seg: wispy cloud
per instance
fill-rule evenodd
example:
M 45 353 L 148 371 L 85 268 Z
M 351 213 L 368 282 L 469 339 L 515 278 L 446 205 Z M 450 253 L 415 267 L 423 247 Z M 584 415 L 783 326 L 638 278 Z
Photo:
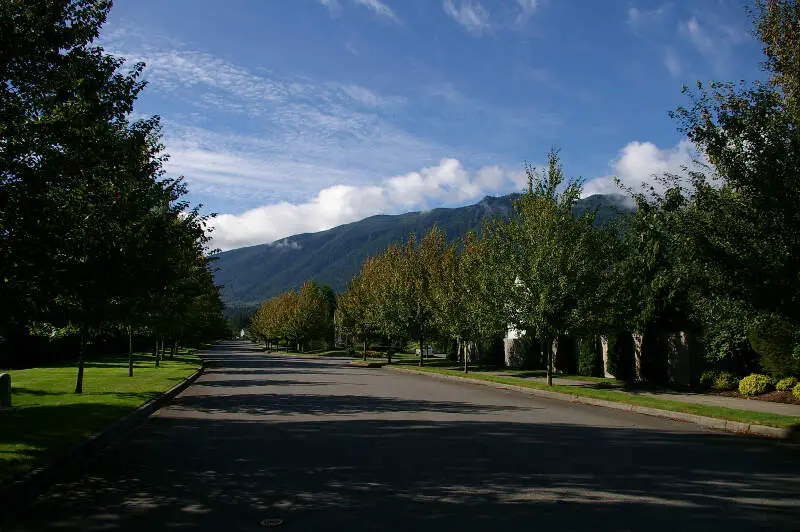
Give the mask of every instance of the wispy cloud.
M 379 16 L 389 19 L 396 23 L 399 23 L 399 19 L 395 14 L 392 9 L 380 0 L 354 0 L 356 4 L 360 5 L 369 9 Z
M 351 0 L 353 4 L 357 5 L 368 9 L 380 17 L 390 20 L 399 25 L 400 20 L 392 9 L 381 0 Z M 338 13 L 342 8 L 341 0 L 319 0 L 321 4 L 327 8 L 333 13 Z
M 708 62 L 712 67 L 716 75 L 725 75 L 729 64 L 735 60 L 735 47 L 752 40 L 747 31 L 730 23 L 719 13 L 711 11 L 704 11 L 679 23 L 677 32 L 684 37 Z
M 677 78 L 681 75 L 682 71 L 682 67 L 681 62 L 677 54 L 673 48 L 668 46 L 665 50 L 664 55 L 664 62 L 667 69 L 672 76 Z
M 517 17 L 517 23 L 523 23 L 529 19 L 533 14 L 541 5 L 541 0 L 516 0 L 519 7 L 519 13 Z
M 520 29 L 542 5 L 543 0 L 506 0 L 483 3 L 479 0 L 444 0 L 443 5 L 444 12 L 473 35 L 478 36 L 496 29 Z M 490 12 L 488 5 L 493 7 L 494 11 Z
M 437 165 L 423 168 L 418 171 L 392 177 L 374 185 L 352 186 L 338 184 L 320 190 L 311 200 L 294 203 L 284 201 L 265 205 L 237 215 L 223 214 L 214 219 L 213 246 L 225 250 L 243 246 L 270 242 L 299 233 L 320 231 L 376 214 L 403 212 L 413 209 L 428 209 L 431 202 L 438 203 L 445 199 L 451 202 L 463 202 L 477 199 L 486 194 L 505 193 L 520 189 L 520 176 L 498 166 L 484 167 L 473 173 L 468 172 L 457 159 L 444 158 Z
M 480 34 L 490 29 L 489 13 L 483 5 L 478 0 L 461 0 L 457 2 L 454 0 L 444 0 L 444 11 L 457 22 L 471 33 Z
M 629 8 L 626 15 L 626 21 L 633 31 L 638 33 L 662 21 L 669 6 L 665 5 L 655 9 L 642 9 L 635 7 Z
M 715 45 L 712 39 L 694 16 L 688 20 L 681 23 L 680 30 L 686 34 L 691 40 L 696 49 L 701 53 L 708 56 L 715 54 Z

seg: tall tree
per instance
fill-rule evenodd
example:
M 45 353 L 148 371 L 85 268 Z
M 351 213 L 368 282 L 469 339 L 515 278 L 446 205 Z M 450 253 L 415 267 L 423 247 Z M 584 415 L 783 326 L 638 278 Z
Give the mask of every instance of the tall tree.
M 557 152 L 553 150 L 548 154 L 549 164 L 545 171 L 537 172 L 531 167 L 525 167 L 529 184 L 528 191 L 515 202 L 516 215 L 506 225 L 508 247 L 505 259 L 515 275 L 509 310 L 509 322 L 517 328 L 534 335 L 547 350 L 547 383 L 552 386 L 553 355 L 551 346 L 558 337 L 581 329 L 592 312 L 596 310 L 598 289 L 608 265 L 604 253 L 599 231 L 594 228 L 595 211 L 588 211 L 578 217 L 573 212 L 574 203 L 580 198 L 582 183 L 579 179 L 565 179 Z
M 713 82 L 707 85 L 698 82 L 696 91 L 689 93 L 691 105 L 679 108 L 674 114 L 683 130 L 713 166 L 707 173 L 693 173 L 692 200 L 684 226 L 686 239 L 696 251 L 703 268 L 698 269 L 707 288 L 696 300 L 695 309 L 708 330 L 713 330 L 719 322 L 718 310 L 725 310 L 727 321 L 741 324 L 737 337 L 751 337 L 751 344 L 762 345 L 771 337 L 791 339 L 780 348 L 765 350 L 771 353 L 782 352 L 783 368 L 774 371 L 789 371 L 800 358 L 800 237 L 800 115 L 798 111 L 798 88 L 800 84 L 798 37 L 800 8 L 795 0 L 775 0 L 757 3 L 756 35 L 763 41 L 769 83 L 754 83 L 750 85 Z M 786 329 L 795 331 L 784 335 Z

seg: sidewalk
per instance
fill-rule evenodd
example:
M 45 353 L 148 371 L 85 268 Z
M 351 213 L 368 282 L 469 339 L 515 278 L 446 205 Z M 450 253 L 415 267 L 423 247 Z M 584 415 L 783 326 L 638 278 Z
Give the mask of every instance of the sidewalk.
M 643 396 L 652 397 L 692 404 L 701 404 L 755 412 L 770 413 L 779 415 L 800 417 L 800 405 L 773 402 L 699 393 L 663 391 L 665 392 L 626 391 L 614 388 L 615 391 L 628 394 L 632 396 Z M 553 384 L 562 386 L 597 387 L 595 382 L 584 381 L 554 377 Z M 486 372 L 494 375 L 518 378 L 545 384 L 547 379 L 539 377 L 518 377 L 512 372 L 496 371 L 498 372 Z

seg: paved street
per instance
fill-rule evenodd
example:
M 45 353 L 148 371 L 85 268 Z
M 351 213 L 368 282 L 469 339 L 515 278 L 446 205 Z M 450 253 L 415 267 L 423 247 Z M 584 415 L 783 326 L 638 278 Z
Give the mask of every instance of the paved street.
M 264 530 L 259 522 L 267 517 L 284 520 L 280 530 L 437 530 L 651 530 L 796 530 L 800 525 L 800 448 L 794 445 L 711 432 L 692 425 L 595 407 L 552 401 L 465 383 L 452 383 L 417 375 L 347 366 L 346 361 L 268 356 L 245 344 L 229 343 L 215 348 L 206 358 L 207 373 L 124 442 L 103 455 L 82 478 L 55 487 L 17 525 L 16 530 L 220 530 L 224 532 Z

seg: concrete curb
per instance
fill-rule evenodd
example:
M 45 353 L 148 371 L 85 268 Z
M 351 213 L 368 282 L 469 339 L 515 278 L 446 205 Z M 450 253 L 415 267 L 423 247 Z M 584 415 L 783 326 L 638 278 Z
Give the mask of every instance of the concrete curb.
M 4 502 L 0 508 L 0 532 L 4 531 L 4 526 L 12 513 L 18 513 L 33 503 L 37 496 L 71 472 L 78 470 L 101 451 L 118 443 L 138 425 L 197 380 L 204 370 L 202 365 L 198 370 L 178 384 L 142 405 L 132 412 L 109 425 L 100 432 L 66 450 L 56 456 L 46 464 L 26 473 L 21 477 L 0 488 L 0 501 Z
M 424 375 L 443 380 L 482 385 L 499 389 L 510 390 L 551 399 L 608 408 L 696 424 L 710 429 L 744 435 L 749 435 L 791 441 L 799 441 L 800 437 L 797 427 L 787 428 L 780 428 L 757 424 L 750 424 L 686 413 L 615 402 L 570 394 L 495 382 L 423 371 L 393 366 L 385 366 L 394 371 Z

